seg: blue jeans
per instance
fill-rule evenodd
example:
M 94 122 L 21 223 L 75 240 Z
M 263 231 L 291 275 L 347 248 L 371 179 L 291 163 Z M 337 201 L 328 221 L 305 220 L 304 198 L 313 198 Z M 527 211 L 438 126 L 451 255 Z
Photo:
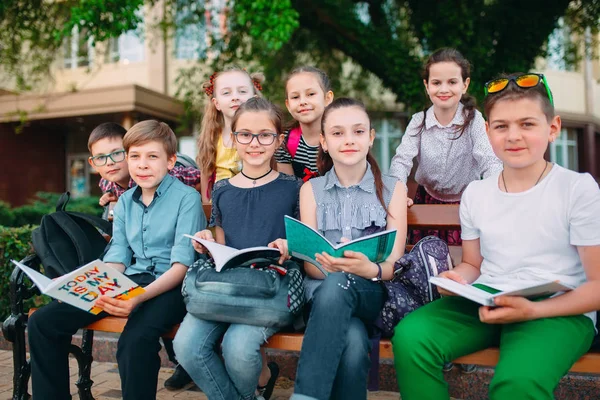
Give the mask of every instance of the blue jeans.
M 262 367 L 262 360 L 260 352 L 261 345 L 277 331 L 272 328 L 201 320 L 188 313 L 180 326 L 173 343 L 177 359 L 195 382 L 207 396 L 209 400 L 250 400 L 255 398 L 255 393 Z M 216 351 L 222 336 L 222 352 L 224 364 Z
M 313 303 L 303 341 L 292 400 L 317 400 L 338 399 L 351 400 L 367 398 L 367 379 L 370 362 L 369 356 L 370 342 L 365 324 L 373 322 L 378 317 L 384 302 L 384 290 L 382 285 L 352 274 L 340 273 L 331 273 L 314 292 Z

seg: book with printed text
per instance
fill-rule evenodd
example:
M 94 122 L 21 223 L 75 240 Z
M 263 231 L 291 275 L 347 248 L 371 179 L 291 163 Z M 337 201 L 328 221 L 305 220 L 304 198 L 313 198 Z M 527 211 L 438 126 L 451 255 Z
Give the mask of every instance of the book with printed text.
M 524 287 L 514 290 L 502 291 L 498 291 L 486 285 L 480 285 L 488 290 L 480 288 L 478 284 L 471 285 L 459 283 L 449 279 L 441 277 L 432 277 L 428 280 L 432 283 L 436 285 L 458 295 L 485 306 L 495 306 L 494 298 L 500 296 L 519 296 L 531 299 L 550 296 L 562 292 L 573 290 L 573 288 L 557 281 L 547 281 L 531 286 Z
M 144 292 L 144 289 L 120 272 L 110 267 L 100 260 L 93 261 L 69 273 L 52 280 L 39 272 L 15 260 L 10 260 L 17 266 L 29 277 L 42 293 L 96 315 L 100 313 L 102 309 L 94 305 L 100 296 L 104 295 L 123 300 L 132 298 Z
M 285 216 L 285 226 L 289 252 L 293 256 L 308 262 L 319 268 L 324 275 L 328 274 L 314 258 L 315 254 L 325 252 L 334 257 L 343 257 L 344 252 L 348 250 L 362 253 L 372 262 L 381 262 L 387 259 L 393 250 L 396 237 L 396 229 L 388 230 L 361 237 L 351 241 L 335 244 L 332 243 L 328 240 L 315 229 L 292 217 Z
M 257 262 L 268 261 L 277 262 L 281 255 L 279 249 L 262 246 L 254 247 L 243 249 L 237 249 L 220 244 L 214 241 L 206 240 L 191 235 L 185 234 L 183 235 L 205 246 L 210 253 L 215 263 L 215 269 L 219 272 L 224 269 L 242 266 L 249 266 L 253 263 Z

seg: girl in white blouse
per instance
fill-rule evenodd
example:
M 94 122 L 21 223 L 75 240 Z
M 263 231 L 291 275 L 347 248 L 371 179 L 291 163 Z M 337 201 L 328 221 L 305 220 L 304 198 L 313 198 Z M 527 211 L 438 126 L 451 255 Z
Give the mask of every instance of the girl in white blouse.
M 472 181 L 487 177 L 502 169 L 502 165 L 493 152 L 485 132 L 484 120 L 480 112 L 475 109 L 475 99 L 466 93 L 470 82 L 470 64 L 456 49 L 444 48 L 433 53 L 425 64 L 423 76 L 426 90 L 433 105 L 421 112 L 414 114 L 391 162 L 390 174 L 406 184 L 413 165 L 413 160 L 416 156 L 418 164 L 415 179 L 419 185 L 414 201 L 418 204 L 458 203 L 465 188 Z M 433 232 L 426 232 L 439 236 L 450 244 L 460 244 L 460 231 L 450 231 L 444 234 Z M 410 242 L 415 244 L 425 232 L 412 231 Z M 413 200 L 408 198 L 408 207 L 413 204 Z

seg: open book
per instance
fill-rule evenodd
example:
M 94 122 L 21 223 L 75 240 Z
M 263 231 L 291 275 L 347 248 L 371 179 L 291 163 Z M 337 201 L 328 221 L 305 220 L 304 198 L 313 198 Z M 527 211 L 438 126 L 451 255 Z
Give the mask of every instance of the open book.
M 345 250 L 353 251 L 363 253 L 371 262 L 383 262 L 391 253 L 394 246 L 396 235 L 396 230 L 388 230 L 365 236 L 348 242 L 333 244 L 313 228 L 294 218 L 285 215 L 285 225 L 289 251 L 291 255 L 315 265 L 319 268 L 324 275 L 328 274 L 314 258 L 315 254 L 325 252 L 334 257 L 342 258 Z
M 29 277 L 42 293 L 96 315 L 103 310 L 95 305 L 96 301 L 101 295 L 105 295 L 122 300 L 126 300 L 143 293 L 144 289 L 132 281 L 125 275 L 99 260 L 93 261 L 71 272 L 53 280 L 33 269 L 15 260 L 10 260 L 17 266 Z
M 552 295 L 556 293 L 572 290 L 573 288 L 563 284 L 558 281 L 547 281 L 533 286 L 525 287 L 520 289 L 494 293 L 489 292 L 472 285 L 465 285 L 443 277 L 431 277 L 429 281 L 434 284 L 451 292 L 483 305 L 488 306 L 495 306 L 494 298 L 498 296 L 519 296 L 529 298 L 537 298 Z
M 276 263 L 281 255 L 279 249 L 263 246 L 253 247 L 240 250 L 220 244 L 216 242 L 202 239 L 191 235 L 185 234 L 183 235 L 190 238 L 205 246 L 210 253 L 215 263 L 215 269 L 219 272 L 224 269 L 234 267 L 249 265 L 256 262 L 270 260 Z

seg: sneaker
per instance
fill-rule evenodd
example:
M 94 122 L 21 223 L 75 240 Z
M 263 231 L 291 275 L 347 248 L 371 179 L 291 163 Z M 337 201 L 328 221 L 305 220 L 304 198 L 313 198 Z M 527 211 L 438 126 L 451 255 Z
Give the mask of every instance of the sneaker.
M 271 361 L 267 365 L 271 373 L 271 376 L 265 386 L 257 386 L 257 390 L 258 394 L 257 399 L 264 398 L 264 400 L 269 400 L 273 392 L 275 384 L 279 374 L 279 365 L 275 362 Z
M 463 373 L 469 374 L 475 372 L 476 366 L 473 364 L 459 364 Z
M 164 387 L 168 390 L 179 390 L 183 388 L 187 385 L 193 381 L 189 375 L 180 364 L 178 364 L 172 376 L 164 382 Z
M 452 362 L 447 362 L 449 363 L 444 363 L 443 367 L 443 371 L 446 372 L 451 371 L 453 369 L 454 365 Z

